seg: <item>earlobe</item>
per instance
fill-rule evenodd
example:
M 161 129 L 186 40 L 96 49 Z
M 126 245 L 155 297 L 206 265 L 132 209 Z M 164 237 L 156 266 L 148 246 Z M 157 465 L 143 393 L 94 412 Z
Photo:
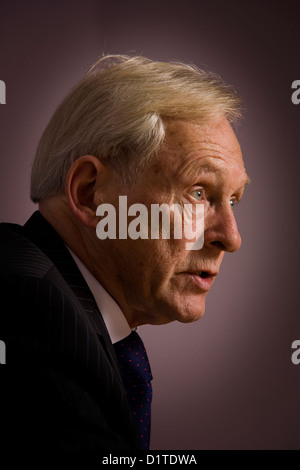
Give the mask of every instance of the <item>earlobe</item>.
M 76 160 L 71 167 L 67 175 L 66 182 L 66 196 L 68 205 L 73 214 L 77 217 L 82 224 L 88 227 L 95 228 L 98 222 L 98 218 L 96 216 L 96 205 L 94 201 L 95 192 L 101 183 L 102 175 L 105 170 L 104 166 L 97 157 L 89 155 L 85 155 Z

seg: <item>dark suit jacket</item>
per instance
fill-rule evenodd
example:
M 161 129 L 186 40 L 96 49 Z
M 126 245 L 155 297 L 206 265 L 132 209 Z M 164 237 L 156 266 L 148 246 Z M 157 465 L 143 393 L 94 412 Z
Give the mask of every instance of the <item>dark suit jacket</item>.
M 1 367 L 2 382 L 0 386 L 1 397 L 0 402 L 1 446 L 6 445 L 17 449 L 21 446 L 51 449 L 68 449 L 119 450 L 138 449 L 137 436 L 121 379 L 116 357 L 106 327 L 92 295 L 79 270 L 60 237 L 39 212 L 35 212 L 24 227 L 10 224 L 0 224 L 0 290 L 1 294 L 0 339 L 6 343 L 6 365 Z

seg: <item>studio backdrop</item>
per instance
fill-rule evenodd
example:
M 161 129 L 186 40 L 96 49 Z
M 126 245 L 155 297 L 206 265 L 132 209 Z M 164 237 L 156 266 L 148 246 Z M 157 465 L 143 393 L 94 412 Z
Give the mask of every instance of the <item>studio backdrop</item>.
M 234 86 L 244 100 L 244 118 L 236 130 L 242 149 L 247 171 L 252 181 L 235 213 L 243 240 L 241 249 L 235 254 L 226 255 L 219 276 L 207 299 L 206 313 L 202 319 L 192 324 L 173 323 L 165 326 L 144 326 L 139 328 L 150 358 L 153 375 L 152 449 L 300 449 L 300 356 L 296 348 L 300 338 L 299 293 L 299 206 L 300 114 L 300 67 L 299 2 L 217 0 L 213 2 L 198 0 L 35 0 L 0 3 L 0 220 L 23 224 L 37 207 L 29 199 L 30 170 L 39 138 L 57 105 L 102 53 L 140 54 L 155 60 L 179 60 L 219 74 L 225 82 Z

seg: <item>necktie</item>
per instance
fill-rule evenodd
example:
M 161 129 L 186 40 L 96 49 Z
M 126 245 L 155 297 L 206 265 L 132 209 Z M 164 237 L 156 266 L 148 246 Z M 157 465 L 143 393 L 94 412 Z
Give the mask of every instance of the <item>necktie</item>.
M 149 449 L 150 433 L 150 422 L 152 394 L 152 387 L 151 385 L 152 375 L 148 359 L 143 342 L 138 334 L 133 330 L 131 334 L 122 340 L 114 344 L 115 351 L 119 362 L 121 375 L 128 400 L 135 421 L 139 436 L 141 448 L 145 450 Z

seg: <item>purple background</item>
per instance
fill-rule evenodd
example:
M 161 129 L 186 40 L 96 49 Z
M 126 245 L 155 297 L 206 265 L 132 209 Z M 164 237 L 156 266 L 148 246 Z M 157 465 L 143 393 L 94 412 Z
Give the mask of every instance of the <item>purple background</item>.
M 220 1 L 166 0 L 152 1 L 130 0 L 28 1 L 0 2 L 0 79 L 5 81 L 7 89 L 7 105 L 0 105 L 0 221 L 24 223 L 36 207 L 29 201 L 29 182 L 30 168 L 39 138 L 56 106 L 98 56 L 104 53 L 136 53 L 160 60 L 175 59 L 193 63 L 219 73 L 227 82 L 236 86 L 246 101 L 247 114 L 237 133 L 243 149 L 247 170 L 253 180 L 236 212 L 244 244 L 238 253 L 225 256 L 221 273 L 208 297 L 206 314 L 199 322 L 187 325 L 176 323 L 159 327 L 147 326 L 140 328 L 151 362 L 154 378 L 153 389 L 152 449 L 300 449 L 300 367 L 291 363 L 291 343 L 300 337 L 299 298 L 299 213 L 298 204 L 300 107 L 291 103 L 291 83 L 300 77 L 299 1 L 284 1 L 280 7 L 271 1 Z

